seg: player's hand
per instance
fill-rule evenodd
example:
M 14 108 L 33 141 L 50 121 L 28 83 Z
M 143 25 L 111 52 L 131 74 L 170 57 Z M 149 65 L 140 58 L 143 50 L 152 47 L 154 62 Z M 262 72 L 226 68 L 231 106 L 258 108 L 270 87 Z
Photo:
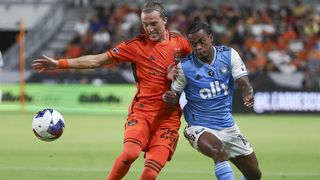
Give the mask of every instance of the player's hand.
M 167 79 L 173 81 L 175 80 L 178 74 L 178 70 L 179 70 L 177 66 L 176 67 L 175 63 L 173 63 L 169 65 L 167 71 Z
M 167 91 L 163 94 L 162 99 L 166 104 L 171 105 L 172 105 L 172 106 L 177 104 L 178 100 L 177 99 L 177 95 L 174 91 L 170 90 L 168 91 Z
M 45 55 L 42 56 L 45 58 L 33 60 L 32 64 L 32 68 L 36 71 L 40 73 L 45 71 L 50 70 L 58 69 L 58 60 L 56 60 Z
M 243 97 L 244 105 L 249 108 L 252 108 L 254 104 L 254 97 L 251 95 L 247 95 L 249 96 L 245 96 Z

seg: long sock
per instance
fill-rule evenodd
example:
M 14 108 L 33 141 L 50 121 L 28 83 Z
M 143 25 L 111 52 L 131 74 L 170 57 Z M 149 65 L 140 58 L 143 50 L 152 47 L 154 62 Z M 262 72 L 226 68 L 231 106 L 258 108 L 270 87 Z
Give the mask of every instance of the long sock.
M 234 180 L 235 178 L 234 173 L 233 175 L 233 171 L 229 163 L 229 161 L 225 161 L 217 163 L 215 165 L 215 174 L 218 180 Z
M 140 180 L 152 180 L 156 179 L 156 178 L 166 163 L 168 159 L 170 152 L 170 151 L 167 147 L 161 146 L 154 146 L 147 152 L 146 157 L 144 169 L 142 174 L 140 178 Z
M 131 165 L 139 156 L 141 151 L 141 147 L 134 143 L 128 142 L 124 144 L 124 148 L 121 154 L 117 157 L 109 174 L 107 178 L 107 180 L 120 180 L 125 176 L 129 169 Z

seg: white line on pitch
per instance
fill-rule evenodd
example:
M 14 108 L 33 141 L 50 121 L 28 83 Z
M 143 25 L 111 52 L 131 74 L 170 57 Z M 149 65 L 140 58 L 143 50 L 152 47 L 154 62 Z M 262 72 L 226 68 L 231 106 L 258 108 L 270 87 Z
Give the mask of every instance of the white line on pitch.
M 78 168 L 72 167 L 74 168 L 60 167 L 0 167 L 0 171 L 53 171 L 74 172 L 107 172 L 111 169 L 103 168 Z M 264 176 L 291 176 L 316 177 L 320 176 L 320 172 L 262 172 Z M 188 170 L 179 170 L 165 169 L 161 172 L 173 173 L 190 174 L 211 174 L 210 170 L 207 171 L 203 170 L 194 170 L 196 169 Z M 130 172 L 141 172 L 141 170 L 137 169 L 130 169 Z

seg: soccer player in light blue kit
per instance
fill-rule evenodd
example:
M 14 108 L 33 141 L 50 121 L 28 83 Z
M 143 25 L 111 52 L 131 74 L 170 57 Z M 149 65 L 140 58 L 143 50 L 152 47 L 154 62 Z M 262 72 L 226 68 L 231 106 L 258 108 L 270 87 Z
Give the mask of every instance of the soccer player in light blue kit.
M 187 32 L 188 39 L 193 49 L 192 53 L 180 61 L 180 63 L 169 71 L 168 77 L 174 80 L 170 90 L 163 95 L 163 100 L 169 104 L 174 104 L 178 103 L 180 95 L 184 91 L 187 102 L 184 107 L 183 112 L 188 125 L 184 130 L 184 134 L 192 146 L 203 154 L 213 159 L 215 163 L 215 174 L 218 180 L 231 180 L 235 178 L 231 167 L 229 163 L 229 159 L 244 175 L 243 179 L 254 180 L 261 178 L 261 174 L 255 154 L 252 148 L 239 129 L 232 116 L 232 96 L 235 81 L 242 91 L 244 104 L 251 109 L 254 102 L 253 93 L 253 89 L 249 82 L 247 75 L 247 71 L 239 55 L 234 49 L 224 46 L 213 46 L 213 37 L 209 26 L 196 19 Z

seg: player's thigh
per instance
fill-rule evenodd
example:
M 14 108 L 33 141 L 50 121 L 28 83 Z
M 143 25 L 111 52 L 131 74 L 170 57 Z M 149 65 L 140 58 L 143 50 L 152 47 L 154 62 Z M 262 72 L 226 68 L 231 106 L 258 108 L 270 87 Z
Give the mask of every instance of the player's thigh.
M 219 161 L 228 160 L 228 155 L 221 140 L 218 139 L 216 135 L 210 132 L 206 131 L 199 137 L 197 147 L 198 145 L 198 150 L 203 154 L 214 159 L 214 160 Z
M 218 132 L 202 126 L 187 126 L 184 131 L 184 135 L 191 145 L 194 148 L 203 154 L 217 161 L 227 160 L 228 159 L 228 155 L 226 151 L 223 143 L 220 137 Z
M 258 163 L 256 156 L 254 152 L 250 153 L 252 154 L 239 156 L 232 158 L 230 158 L 231 162 L 247 177 L 254 177 L 261 176 L 261 173 L 259 168 Z
M 170 154 L 169 155 L 168 160 L 170 160 L 172 156 L 175 151 L 179 137 L 178 130 L 179 128 L 180 127 L 174 124 L 173 125 L 164 127 L 160 126 L 151 133 L 151 136 L 149 142 L 149 148 L 155 147 L 156 146 L 160 146 L 168 148 L 170 150 Z
M 137 118 L 133 119 L 128 119 L 125 125 L 124 142 L 124 143 L 129 142 L 137 144 L 137 145 L 141 146 L 142 149 L 146 148 L 147 145 L 150 137 L 150 129 L 146 120 L 142 118 Z
M 229 154 L 229 157 L 232 158 L 239 156 L 244 156 L 249 155 L 253 152 L 253 148 L 251 146 L 249 142 L 241 132 L 238 126 L 236 125 L 232 126 L 234 127 L 226 128 L 216 133 L 220 134 L 219 135 L 219 138 L 223 141 L 226 148 Z

